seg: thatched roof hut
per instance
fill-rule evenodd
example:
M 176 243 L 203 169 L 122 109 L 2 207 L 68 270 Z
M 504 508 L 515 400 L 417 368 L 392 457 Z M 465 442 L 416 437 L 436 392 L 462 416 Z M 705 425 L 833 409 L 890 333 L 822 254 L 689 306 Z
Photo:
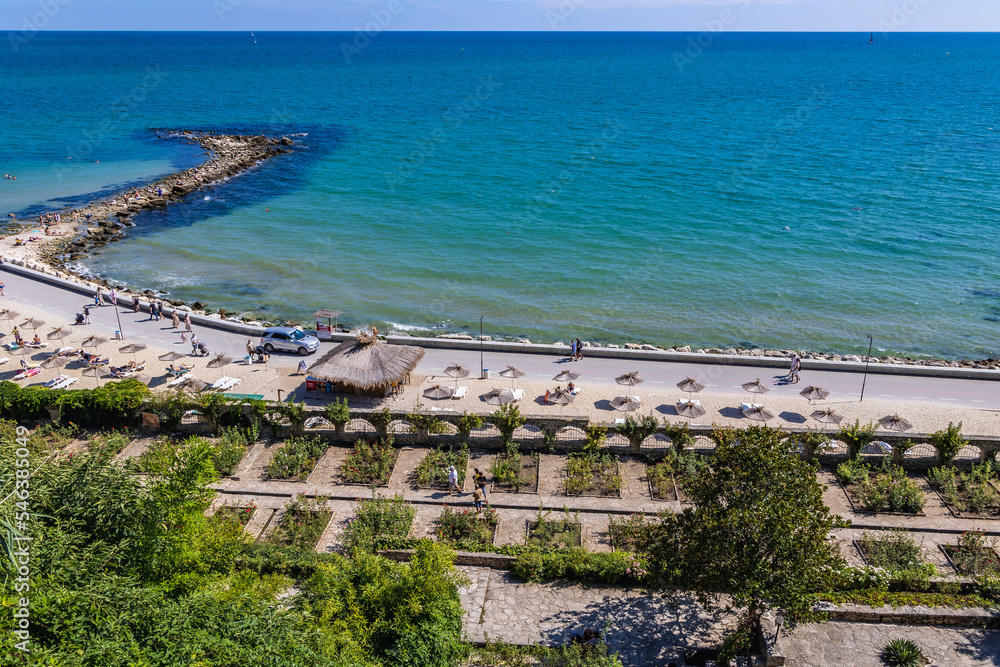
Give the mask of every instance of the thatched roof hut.
M 332 383 L 334 387 L 333 391 L 386 397 L 394 386 L 405 382 L 425 354 L 421 347 L 384 344 L 373 336 L 361 334 L 356 340 L 342 343 L 316 361 L 308 370 L 312 377 Z

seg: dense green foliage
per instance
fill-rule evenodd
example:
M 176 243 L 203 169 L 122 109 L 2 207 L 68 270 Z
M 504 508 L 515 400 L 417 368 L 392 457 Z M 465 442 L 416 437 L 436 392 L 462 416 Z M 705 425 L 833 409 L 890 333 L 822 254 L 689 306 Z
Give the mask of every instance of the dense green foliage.
M 281 448 L 277 450 L 267 466 L 268 477 L 272 479 L 287 479 L 294 478 L 306 480 L 327 448 L 327 443 L 320 438 L 305 438 L 291 437 Z
M 862 426 L 858 420 L 852 425 L 849 424 L 841 426 L 837 437 L 847 445 L 849 452 L 849 459 L 854 460 L 859 456 L 861 452 L 868 444 L 874 440 L 877 429 L 877 425 L 870 423 Z
M 393 440 L 391 436 L 384 439 L 370 442 L 363 439 L 357 441 L 353 450 L 349 453 L 341 467 L 341 476 L 347 483 L 382 486 L 387 485 L 399 451 L 393 447 Z
M 579 512 L 570 512 L 568 508 L 564 507 L 563 514 L 557 519 L 551 519 L 552 510 L 544 511 L 540 507 L 535 521 L 529 523 L 526 544 L 532 546 L 559 548 L 578 547 L 582 546 L 582 532 L 579 520 Z
M 421 543 L 412 563 L 394 563 L 363 554 L 352 559 L 286 546 L 251 543 L 239 521 L 204 516 L 215 494 L 206 484 L 216 478 L 211 441 L 193 437 L 176 447 L 164 447 L 144 480 L 113 459 L 115 445 L 108 438 L 94 437 L 87 452 L 51 455 L 45 441 L 55 436 L 50 430 L 37 437 L 38 451 L 30 454 L 31 483 L 27 531 L 34 539 L 31 550 L 30 664 L 76 667 L 175 667 L 315 666 L 324 667 L 454 666 L 469 650 L 460 637 L 461 610 L 456 587 L 458 576 L 445 546 Z M 0 525 L 9 526 L 17 508 L 12 498 L 16 444 L 11 430 L 0 426 Z M 11 632 L 16 594 L 9 561 L 5 561 L 0 624 L 5 629 L 0 664 L 26 664 Z M 287 596 L 296 579 L 303 592 Z
M 373 552 L 382 549 L 405 548 L 409 546 L 407 538 L 417 509 L 406 502 L 400 493 L 390 497 L 375 494 L 373 498 L 359 500 L 355 507 L 355 513 L 344 530 L 341 541 L 344 548 L 349 552 L 359 549 L 369 552 Z
M 548 581 L 558 579 L 568 579 L 588 583 L 625 584 L 641 585 L 647 582 L 648 573 L 646 561 L 642 558 L 626 552 L 589 552 L 580 548 L 570 548 L 551 551 L 531 551 L 525 550 L 519 553 L 512 569 L 513 575 L 526 581 Z
M 36 385 L 23 387 L 13 382 L 0 382 L 0 415 L 24 423 L 49 417 L 48 406 L 58 407 L 60 421 L 73 423 L 87 427 L 115 427 L 130 426 L 136 423 L 139 409 L 150 395 L 149 389 L 135 378 L 106 383 L 95 389 L 67 390 L 55 390 Z
M 942 463 L 949 463 L 967 443 L 961 433 L 962 422 L 956 424 L 949 422 L 948 428 L 932 433 L 930 440 L 932 445 L 938 452 Z

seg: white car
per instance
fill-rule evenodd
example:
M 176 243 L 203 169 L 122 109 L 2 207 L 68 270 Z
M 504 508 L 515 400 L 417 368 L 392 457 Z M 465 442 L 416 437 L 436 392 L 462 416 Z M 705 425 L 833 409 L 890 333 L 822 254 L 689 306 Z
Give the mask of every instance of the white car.
M 320 341 L 316 337 L 307 335 L 300 330 L 292 327 L 272 327 L 265 330 L 259 343 L 269 355 L 275 351 L 293 352 L 303 356 L 313 353 L 318 349 Z

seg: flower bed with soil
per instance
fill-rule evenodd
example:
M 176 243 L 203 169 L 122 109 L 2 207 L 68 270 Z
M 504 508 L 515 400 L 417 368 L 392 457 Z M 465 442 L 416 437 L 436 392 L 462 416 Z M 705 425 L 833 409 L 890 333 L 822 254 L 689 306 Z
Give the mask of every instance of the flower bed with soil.
M 550 518 L 551 510 L 543 513 L 540 509 L 536 520 L 528 522 L 526 538 L 526 545 L 548 548 L 565 548 L 582 546 L 582 526 L 578 519 L 578 513 L 570 513 L 568 509 L 564 508 L 564 515 L 557 519 Z
M 1000 574 L 1000 555 L 998 555 L 996 541 L 985 538 L 981 532 L 965 532 L 960 535 L 956 544 L 942 545 L 942 549 L 945 553 L 949 561 L 959 573 L 969 576 L 977 576 L 985 574 L 995 575 Z
M 915 481 L 909 478 L 905 470 L 885 460 L 880 465 L 874 466 L 857 461 L 847 461 L 837 466 L 836 474 L 854 511 L 875 513 L 923 515 L 924 495 Z
M 277 450 L 266 468 L 269 479 L 288 481 L 305 481 L 311 473 L 328 446 L 325 441 L 317 437 L 309 439 L 292 437 L 281 448 Z
M 616 456 L 606 454 L 600 455 L 583 454 L 570 454 L 567 459 L 567 476 L 563 483 L 565 489 L 568 495 L 583 496 L 612 497 L 621 497 L 621 480 L 618 468 L 618 460 Z
M 974 465 L 970 472 L 963 472 L 950 467 L 938 467 L 928 471 L 928 481 L 954 516 L 963 518 L 986 519 L 996 519 L 1000 513 L 1000 492 L 996 489 L 995 469 L 992 463 Z
M 266 541 L 276 544 L 308 549 L 314 549 L 332 516 L 332 511 L 326 509 L 325 504 L 328 498 L 322 496 L 315 499 L 306 498 L 300 495 L 290 505 L 279 523 Z
M 689 453 L 678 454 L 672 451 L 662 461 L 647 463 L 646 468 L 646 474 L 651 496 L 655 500 L 678 501 L 684 502 L 686 499 L 683 493 L 683 479 L 708 465 L 705 457 Z
M 475 551 L 478 547 L 492 545 L 500 518 L 495 510 L 487 504 L 479 514 L 473 509 L 467 509 L 455 510 L 446 505 L 437 522 L 438 526 L 435 530 L 435 534 L 439 540 L 446 542 L 458 549 L 471 551 Z
M 389 437 L 375 442 L 360 440 L 355 444 L 355 448 L 350 452 L 341 466 L 340 473 L 342 480 L 347 484 L 387 486 L 399 453 L 393 445 L 393 439 Z
M 219 521 L 237 521 L 244 527 L 250 522 L 257 510 L 257 506 L 252 502 L 248 504 L 236 505 L 223 505 L 218 508 L 212 516 L 213 519 Z
M 519 454 L 513 459 L 502 454 L 497 456 L 490 468 L 490 473 L 493 480 L 492 491 L 503 493 L 537 493 L 538 487 L 539 454 L 537 452 L 528 454 Z
M 419 488 L 431 488 L 448 489 L 448 467 L 454 465 L 457 470 L 459 487 L 463 489 L 469 457 L 469 448 L 464 444 L 456 450 L 452 448 L 445 450 L 439 448 L 428 452 L 421 461 L 414 472 L 414 480 Z
M 406 542 L 416 513 L 416 507 L 405 502 L 401 493 L 388 498 L 377 494 L 371 499 L 362 499 L 357 502 L 354 515 L 342 533 L 341 544 L 347 552 L 357 548 L 370 552 L 382 549 L 392 549 L 406 546 Z

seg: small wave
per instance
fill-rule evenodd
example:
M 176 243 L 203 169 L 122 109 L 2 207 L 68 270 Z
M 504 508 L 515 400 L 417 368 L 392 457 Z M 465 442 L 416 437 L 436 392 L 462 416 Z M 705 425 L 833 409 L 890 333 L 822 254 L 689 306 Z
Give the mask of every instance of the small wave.
M 211 196 L 205 195 L 203 198 L 204 201 L 211 201 Z

